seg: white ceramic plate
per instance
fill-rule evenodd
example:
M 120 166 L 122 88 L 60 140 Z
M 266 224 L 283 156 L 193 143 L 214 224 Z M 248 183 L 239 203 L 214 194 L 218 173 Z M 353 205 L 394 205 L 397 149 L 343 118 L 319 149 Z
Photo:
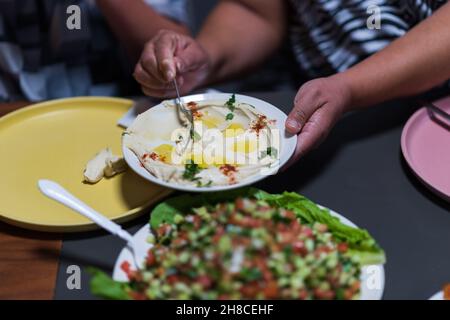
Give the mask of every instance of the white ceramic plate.
M 372 265 L 363 267 L 361 274 L 361 300 L 380 300 L 382 297 L 384 289 L 385 278 L 383 265 Z M 128 247 L 124 247 L 116 260 L 113 272 L 113 279 L 117 281 L 125 282 L 129 281 L 125 273 L 120 267 L 122 263 L 126 261 L 130 264 L 132 268 L 137 269 L 131 252 Z M 148 249 L 152 247 L 146 240 L 151 233 L 149 225 L 147 224 L 141 228 L 138 232 L 135 233 L 134 238 L 138 243 L 140 243 Z M 331 210 L 330 213 L 334 216 L 338 217 L 343 224 L 355 227 L 357 226 L 341 215 Z
M 273 105 L 259 99 L 243 95 L 236 94 L 236 101 L 253 105 L 258 111 L 264 114 L 270 119 L 276 120 L 276 125 L 282 134 L 280 138 L 279 166 L 269 173 L 259 174 L 250 177 L 232 185 L 201 187 L 182 185 L 172 182 L 167 182 L 154 176 L 142 167 L 138 157 L 128 148 L 122 142 L 122 147 L 124 158 L 131 169 L 144 178 L 155 183 L 166 187 L 183 191 L 196 192 L 209 192 L 233 189 L 252 184 L 269 176 L 277 173 L 277 169 L 282 167 L 289 159 L 293 154 L 295 150 L 297 140 L 296 136 L 286 132 L 284 125 L 287 115 Z M 230 98 L 231 94 L 227 93 L 207 93 L 187 96 L 182 98 L 183 103 L 187 103 L 192 101 L 197 102 L 212 100 L 226 101 Z M 150 109 L 157 117 L 159 111 L 163 110 L 164 105 L 158 104 Z

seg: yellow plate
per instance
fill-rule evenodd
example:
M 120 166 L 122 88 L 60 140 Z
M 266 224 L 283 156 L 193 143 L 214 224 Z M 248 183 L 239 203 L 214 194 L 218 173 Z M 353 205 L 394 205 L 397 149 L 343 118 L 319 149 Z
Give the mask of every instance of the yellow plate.
M 92 230 L 96 227 L 87 219 L 41 194 L 37 187 L 37 181 L 42 178 L 56 181 L 93 208 L 112 219 L 123 222 L 132 218 L 170 192 L 170 190 L 151 183 L 143 179 L 130 170 L 109 179 L 104 179 L 93 185 L 83 183 L 82 173 L 86 163 L 102 148 L 110 147 L 114 154 L 121 155 L 121 134 L 123 130 L 115 123 L 130 107 L 133 101 L 125 99 L 96 97 L 82 97 L 56 100 L 37 104 L 17 111 L 0 118 L 0 219 L 18 226 L 35 230 L 53 232 L 70 232 Z

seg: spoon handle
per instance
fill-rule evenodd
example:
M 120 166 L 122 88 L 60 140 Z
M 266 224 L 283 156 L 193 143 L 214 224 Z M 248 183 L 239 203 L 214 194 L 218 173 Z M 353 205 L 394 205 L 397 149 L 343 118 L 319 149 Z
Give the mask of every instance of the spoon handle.
M 122 227 L 116 223 L 99 213 L 77 198 L 57 183 L 53 181 L 43 179 L 38 181 L 38 186 L 42 193 L 48 197 L 70 208 L 91 220 L 104 229 L 128 242 L 131 241 L 132 237 L 129 233 L 122 229 Z

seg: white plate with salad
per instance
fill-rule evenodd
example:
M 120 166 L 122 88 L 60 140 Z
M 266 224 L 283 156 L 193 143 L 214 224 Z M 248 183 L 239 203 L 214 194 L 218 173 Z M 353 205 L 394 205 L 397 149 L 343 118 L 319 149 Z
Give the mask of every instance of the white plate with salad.
M 122 147 L 125 160 L 134 171 L 146 179 L 169 188 L 193 192 L 207 192 L 233 189 L 251 184 L 277 173 L 278 169 L 286 163 L 295 151 L 297 137 L 286 132 L 284 126 L 287 115 L 273 105 L 259 99 L 243 95 L 223 93 L 209 93 L 183 97 L 182 101 L 194 116 L 193 126 L 172 100 L 167 100 L 139 115 L 123 134 Z
M 148 249 L 149 253 L 141 271 L 137 271 L 130 250 L 125 247 L 116 260 L 112 279 L 100 271 L 95 271 L 91 286 L 93 294 L 112 299 L 351 299 L 374 300 L 381 299 L 384 288 L 384 252 L 366 230 L 360 229 L 342 215 L 317 205 L 297 193 L 270 194 L 254 188 L 245 188 L 226 192 L 195 195 L 184 195 L 164 201 L 153 210 L 149 224 L 143 227 L 133 236 Z

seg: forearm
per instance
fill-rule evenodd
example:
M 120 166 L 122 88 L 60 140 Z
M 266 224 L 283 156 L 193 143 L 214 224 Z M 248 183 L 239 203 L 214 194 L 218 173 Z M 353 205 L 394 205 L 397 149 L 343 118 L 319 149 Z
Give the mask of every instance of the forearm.
M 241 73 L 256 66 L 272 54 L 279 46 L 283 40 L 285 28 L 285 16 L 283 1 L 279 0 L 238 0 L 234 1 L 221 1 L 214 11 L 209 16 L 198 36 L 197 39 L 207 52 L 210 59 L 211 71 L 207 83 L 216 82 Z
M 450 78 L 450 4 L 446 4 L 429 18 L 422 22 L 401 38 L 395 41 L 383 50 L 335 77 L 337 81 L 343 81 L 350 89 L 353 107 L 363 107 L 391 99 L 421 93 L 441 83 Z
M 159 30 L 164 29 L 172 30 L 179 33 L 187 34 L 190 32 L 186 27 L 160 15 L 154 10 L 141 0 L 97 0 L 96 3 L 104 15 L 110 27 L 119 40 L 124 46 L 133 62 L 137 61 L 145 43 L 151 39 Z

